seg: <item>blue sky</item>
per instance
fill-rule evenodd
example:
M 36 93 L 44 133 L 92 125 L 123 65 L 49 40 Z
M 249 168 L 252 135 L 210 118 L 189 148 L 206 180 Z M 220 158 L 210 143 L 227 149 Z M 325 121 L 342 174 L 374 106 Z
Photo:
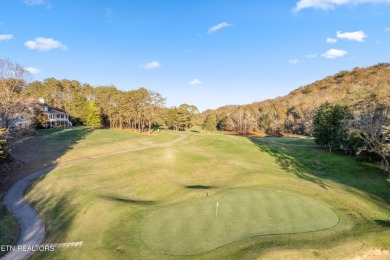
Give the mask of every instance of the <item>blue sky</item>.
M 0 12 L 0 59 L 8 58 L 29 69 L 36 81 L 51 77 L 59 79 L 73 79 L 96 86 L 112 84 L 123 91 L 143 87 L 158 92 L 167 98 L 167 106 L 176 106 L 182 103 L 194 104 L 201 110 L 229 104 L 245 104 L 285 95 L 296 88 L 340 71 L 369 66 L 381 62 L 390 62 L 390 0 L 281 0 L 275 1 L 243 0 L 117 0 L 103 1 L 83 0 L 2 0 Z

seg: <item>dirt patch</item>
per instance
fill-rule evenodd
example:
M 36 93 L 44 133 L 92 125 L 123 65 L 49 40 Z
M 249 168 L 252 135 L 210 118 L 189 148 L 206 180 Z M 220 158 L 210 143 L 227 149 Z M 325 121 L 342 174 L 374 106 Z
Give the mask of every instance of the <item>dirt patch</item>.
M 357 260 L 371 259 L 378 260 L 385 260 L 390 259 L 390 250 L 377 249 L 373 249 L 366 252 L 362 255 L 357 256 L 354 258 L 352 259 Z

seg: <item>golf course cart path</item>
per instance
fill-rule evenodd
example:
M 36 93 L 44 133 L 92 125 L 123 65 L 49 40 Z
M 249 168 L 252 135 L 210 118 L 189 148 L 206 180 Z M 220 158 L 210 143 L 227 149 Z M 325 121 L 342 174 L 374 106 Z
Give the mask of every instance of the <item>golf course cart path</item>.
M 58 167 L 63 167 L 77 164 L 86 161 L 118 154 L 168 146 L 181 141 L 187 137 L 187 135 L 180 135 L 178 139 L 164 143 L 151 146 L 129 149 L 81 159 L 57 164 L 56 166 L 52 166 L 36 171 L 31 174 L 24 177 L 17 181 L 5 194 L 3 201 L 7 208 L 14 216 L 18 222 L 20 227 L 20 233 L 16 245 L 16 250 L 10 251 L 0 259 L 9 260 L 17 260 L 26 259 L 34 253 L 36 249 L 43 241 L 45 233 L 45 225 L 43 219 L 38 214 L 24 199 L 24 191 L 32 181 L 49 172 Z

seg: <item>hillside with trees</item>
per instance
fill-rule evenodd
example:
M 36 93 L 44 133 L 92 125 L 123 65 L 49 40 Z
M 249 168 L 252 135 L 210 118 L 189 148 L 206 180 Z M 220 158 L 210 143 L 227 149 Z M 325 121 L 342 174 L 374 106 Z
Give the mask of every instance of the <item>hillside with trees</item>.
M 379 64 L 365 68 L 355 68 L 351 71 L 341 71 L 336 74 L 297 89 L 291 92 L 286 96 L 276 98 L 241 106 L 226 106 L 219 108 L 215 111 L 209 110 L 205 112 L 204 117 L 211 113 L 215 113 L 218 123 L 219 130 L 232 131 L 244 134 L 262 132 L 272 135 L 297 134 L 302 135 L 313 135 L 313 118 L 317 109 L 326 102 L 349 107 L 353 110 L 359 110 L 359 106 L 363 104 L 370 105 L 384 105 L 388 106 L 390 102 L 390 63 L 381 63 Z

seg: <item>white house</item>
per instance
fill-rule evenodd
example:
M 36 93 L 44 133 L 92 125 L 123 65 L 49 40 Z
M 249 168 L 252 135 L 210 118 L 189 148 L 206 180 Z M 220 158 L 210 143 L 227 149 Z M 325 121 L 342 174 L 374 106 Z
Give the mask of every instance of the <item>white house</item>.
M 9 128 L 26 128 L 32 124 L 31 119 L 33 115 L 35 105 L 39 105 L 42 109 L 43 114 L 47 116 L 46 128 L 68 127 L 73 125 L 72 124 L 69 119 L 69 115 L 66 112 L 60 111 L 52 107 L 45 103 L 43 98 L 40 98 L 39 101 L 40 102 L 32 103 L 28 109 L 29 113 L 16 114 L 13 118 L 10 123 Z
M 47 121 L 46 128 L 65 127 L 72 126 L 72 124 L 69 119 L 69 115 L 66 112 L 60 111 L 50 106 L 45 103 L 43 98 L 40 98 L 39 101 L 38 105 L 40 105 L 44 114 L 47 115 Z

